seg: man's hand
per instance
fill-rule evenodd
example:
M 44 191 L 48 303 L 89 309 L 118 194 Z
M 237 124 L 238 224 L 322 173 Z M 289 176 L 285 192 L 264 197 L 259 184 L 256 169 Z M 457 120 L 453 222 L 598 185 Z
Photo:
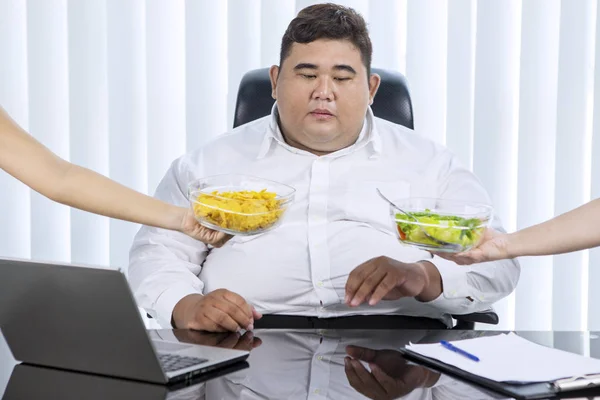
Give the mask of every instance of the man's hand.
M 180 300 L 176 305 L 173 311 L 173 321 L 176 328 L 203 330 L 213 332 L 236 332 L 241 329 L 253 330 L 254 319 L 259 319 L 263 316 L 259 313 L 239 295 L 225 289 L 219 289 L 205 295 L 195 294 L 189 295 Z
M 417 388 L 433 386 L 439 378 L 440 374 L 420 366 L 408 365 L 399 352 L 392 350 L 376 350 L 355 346 L 348 346 L 346 350 L 349 357 L 345 357 L 345 372 L 350 385 L 361 394 L 372 399 L 394 399 L 405 396 Z M 370 373 L 358 360 L 369 363 Z
M 369 305 L 375 305 L 382 300 L 394 300 L 404 297 L 414 297 L 420 301 L 432 301 L 442 293 L 442 281 L 438 270 L 434 265 L 426 261 L 415 263 L 405 263 L 383 256 L 372 259 L 360 265 L 350 273 L 346 286 L 345 304 L 355 307 L 368 300 Z
M 233 236 L 228 234 L 208 228 L 202 225 L 197 221 L 191 208 L 188 208 L 181 221 L 179 230 L 183 233 L 206 244 L 211 245 L 217 248 L 223 246 Z

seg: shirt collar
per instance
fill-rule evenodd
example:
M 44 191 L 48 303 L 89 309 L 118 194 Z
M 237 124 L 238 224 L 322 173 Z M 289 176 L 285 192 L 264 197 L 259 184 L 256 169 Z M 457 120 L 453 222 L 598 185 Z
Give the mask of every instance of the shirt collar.
M 353 145 L 330 154 L 335 157 L 351 153 L 365 146 L 369 146 L 370 158 L 375 158 L 381 154 L 381 139 L 377 129 L 374 116 L 371 107 L 368 107 L 365 119 L 362 129 L 356 142 Z M 277 103 L 275 103 L 271 111 L 269 124 L 257 155 L 257 159 L 261 159 L 266 157 L 274 145 L 279 145 L 294 153 L 303 154 L 308 152 L 292 147 L 286 143 L 278 123 L 278 116 Z

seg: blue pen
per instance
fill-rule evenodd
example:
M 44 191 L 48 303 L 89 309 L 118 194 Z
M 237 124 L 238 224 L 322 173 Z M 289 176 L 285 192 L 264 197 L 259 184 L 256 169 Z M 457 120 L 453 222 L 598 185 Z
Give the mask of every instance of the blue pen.
M 441 345 L 447 349 L 457 353 L 474 361 L 478 362 L 480 361 L 478 357 L 463 350 L 446 341 L 440 341 Z

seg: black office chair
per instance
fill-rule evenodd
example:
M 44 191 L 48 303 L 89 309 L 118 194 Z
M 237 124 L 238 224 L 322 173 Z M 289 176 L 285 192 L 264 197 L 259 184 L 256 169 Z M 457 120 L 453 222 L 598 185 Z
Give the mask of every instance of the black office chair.
M 371 107 L 375 116 L 414 130 L 414 122 L 411 98 L 405 77 L 397 72 L 383 69 L 373 68 L 372 72 L 381 76 L 381 84 L 373 103 Z M 239 86 L 234 117 L 233 128 L 270 114 L 274 101 L 271 95 L 271 87 L 268 68 L 262 68 L 247 72 L 243 77 Z M 498 316 L 493 310 L 462 315 L 452 315 L 457 322 L 453 329 L 473 329 L 476 322 L 491 324 L 498 324 L 499 320 Z

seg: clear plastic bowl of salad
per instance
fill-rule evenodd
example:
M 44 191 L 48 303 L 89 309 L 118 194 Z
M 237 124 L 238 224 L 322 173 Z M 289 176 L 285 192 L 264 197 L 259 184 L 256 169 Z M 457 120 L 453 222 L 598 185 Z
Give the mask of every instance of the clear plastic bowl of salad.
M 465 201 L 430 198 L 411 197 L 392 201 L 396 206 L 390 205 L 390 213 L 396 232 L 401 243 L 429 251 L 440 252 L 459 252 L 466 251 L 478 245 L 483 237 L 484 232 L 492 220 L 493 209 L 490 205 Z

